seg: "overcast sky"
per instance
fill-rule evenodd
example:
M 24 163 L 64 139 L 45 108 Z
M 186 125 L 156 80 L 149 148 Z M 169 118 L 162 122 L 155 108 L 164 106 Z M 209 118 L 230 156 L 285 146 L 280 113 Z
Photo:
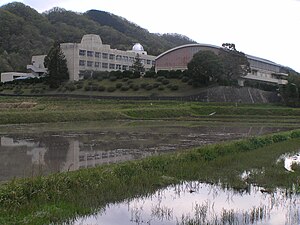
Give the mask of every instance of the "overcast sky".
M 280 64 L 290 67 L 300 72 L 300 0 L 183 0 L 151 0 L 146 1 L 132 0 L 44 0 L 19 0 L 23 3 L 30 6 L 40 12 L 51 9 L 56 6 L 78 12 L 84 12 L 91 9 L 107 11 L 125 18 L 154 33 L 179 33 L 187 36 L 199 43 L 203 43 L 212 44 L 220 46 L 225 42 L 235 43 L 238 50 L 248 54 L 268 59 Z M 7 0 L 0 0 L 0 5 L 13 1 Z

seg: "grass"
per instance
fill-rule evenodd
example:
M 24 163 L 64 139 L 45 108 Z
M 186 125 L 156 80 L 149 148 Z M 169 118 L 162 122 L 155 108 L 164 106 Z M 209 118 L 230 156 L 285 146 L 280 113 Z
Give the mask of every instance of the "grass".
M 0 224 L 39 224 L 60 223 L 77 215 L 84 215 L 95 212 L 109 203 L 121 201 L 126 198 L 130 198 L 151 193 L 159 188 L 185 180 L 197 180 L 205 182 L 222 183 L 222 185 L 244 190 L 250 182 L 269 189 L 280 187 L 293 191 L 300 192 L 300 171 L 296 168 L 295 173 L 287 173 L 283 167 L 283 163 L 276 162 L 280 155 L 287 152 L 296 152 L 300 143 L 300 130 L 276 134 L 206 146 L 187 151 L 152 157 L 141 160 L 112 165 L 108 165 L 66 173 L 55 174 L 44 177 L 37 177 L 10 181 L 0 187 Z M 253 172 L 246 182 L 239 177 L 245 171 L 260 171 Z
M 191 120 L 229 122 L 233 121 L 265 123 L 270 122 L 293 124 L 300 122 L 300 109 L 296 108 L 291 108 L 269 104 L 263 105 L 258 105 L 240 104 L 237 106 L 231 103 L 206 103 L 192 102 L 170 101 L 128 101 L 108 100 L 86 99 L 58 98 L 42 97 L 0 97 L 0 124 L 38 123 L 45 122 L 87 121 L 97 121 L 121 119 L 136 119 L 140 120 L 153 119 Z M 212 117 L 209 115 L 215 113 Z

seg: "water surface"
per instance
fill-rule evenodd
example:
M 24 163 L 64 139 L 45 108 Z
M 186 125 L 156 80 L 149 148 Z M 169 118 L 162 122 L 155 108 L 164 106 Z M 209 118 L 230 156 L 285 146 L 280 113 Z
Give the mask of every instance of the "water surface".
M 84 168 L 93 167 L 97 165 L 106 164 L 138 159 L 152 155 L 161 154 L 190 148 L 206 144 L 275 132 L 292 129 L 291 127 L 261 126 L 255 126 L 236 124 L 220 124 L 212 123 L 159 121 L 110 121 L 106 122 L 66 123 L 48 124 L 26 125 L 0 126 L 0 181 L 6 181 L 16 177 L 27 177 L 65 171 L 70 171 Z
M 196 182 L 184 182 L 183 184 L 173 185 L 161 190 L 159 190 L 149 196 L 127 200 L 117 204 L 110 204 L 98 213 L 94 215 L 85 217 L 77 218 L 74 223 L 75 225 L 88 224 L 131 225 L 135 224 L 162 225 L 187 224 L 192 221 L 196 224 L 243 224 L 248 225 L 252 224 L 261 225 L 293 225 L 300 224 L 300 196 L 295 194 L 288 193 L 279 189 L 273 193 L 267 193 L 261 188 L 253 186 L 249 186 L 247 191 L 240 192 L 230 189 L 224 188 L 219 185 L 215 185 Z

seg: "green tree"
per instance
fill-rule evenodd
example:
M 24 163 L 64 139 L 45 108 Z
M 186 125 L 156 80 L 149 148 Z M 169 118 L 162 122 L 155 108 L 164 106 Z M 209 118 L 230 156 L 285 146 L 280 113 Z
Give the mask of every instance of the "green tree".
M 67 62 L 58 42 L 55 42 L 53 46 L 50 50 L 48 54 L 45 58 L 44 64 L 47 69 L 47 82 L 51 88 L 57 88 L 61 83 L 61 82 L 65 81 L 69 79 L 69 74 L 67 66 Z
M 137 54 L 134 61 L 132 65 L 132 69 L 134 73 L 139 74 L 143 73 L 145 71 L 144 66 L 141 59 L 139 54 Z
M 223 73 L 223 66 L 222 61 L 219 57 L 218 55 L 211 51 L 200 51 L 194 55 L 192 59 L 188 64 L 188 73 L 191 78 L 192 78 L 194 85 L 195 86 L 203 85 L 207 85 L 209 83 L 213 83 L 218 82 Z
M 246 56 L 243 52 L 236 51 L 235 44 L 229 43 L 224 43 L 223 45 L 222 43 L 223 50 L 222 48 L 219 54 L 219 55 L 223 63 L 223 73 L 221 77 L 220 76 L 220 81 L 221 83 L 232 84 L 237 84 L 237 82 L 238 78 L 247 75 L 248 72 L 250 72 L 250 65 Z

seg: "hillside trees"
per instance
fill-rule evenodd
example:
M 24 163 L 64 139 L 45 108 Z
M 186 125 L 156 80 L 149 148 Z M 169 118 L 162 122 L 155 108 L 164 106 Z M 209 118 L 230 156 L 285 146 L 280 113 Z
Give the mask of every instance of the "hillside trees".
M 48 54 L 45 58 L 44 64 L 48 71 L 47 73 L 47 77 L 46 81 L 48 85 L 52 88 L 57 88 L 61 83 L 61 82 L 65 81 L 69 79 L 69 74 L 67 66 L 67 62 L 58 42 L 55 42 L 53 46 L 50 50 Z

